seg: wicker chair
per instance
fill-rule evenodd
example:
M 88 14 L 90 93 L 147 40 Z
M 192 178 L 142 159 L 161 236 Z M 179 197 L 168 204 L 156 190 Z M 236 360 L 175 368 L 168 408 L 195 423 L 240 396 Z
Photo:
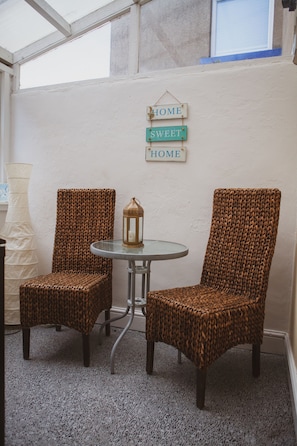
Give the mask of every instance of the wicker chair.
M 30 343 L 30 327 L 45 324 L 53 324 L 59 331 L 62 325 L 72 328 L 82 333 L 83 345 L 83 360 L 85 367 L 90 365 L 90 356 L 89 335 L 100 313 L 105 309 L 105 320 L 109 319 L 112 302 L 112 260 L 94 256 L 90 251 L 90 244 L 97 240 L 113 238 L 115 203 L 115 189 L 59 189 L 57 195 L 57 212 L 52 267 L 52 273 L 27 280 L 20 288 L 20 314 L 23 337 L 23 359 L 29 359 Z M 110 326 L 106 325 L 106 335 L 110 335 Z
M 147 342 L 147 374 L 153 373 L 154 343 L 160 341 L 175 347 L 195 364 L 197 371 L 196 403 L 198 408 L 203 409 L 205 400 L 206 370 L 212 363 L 230 348 L 240 344 L 252 344 L 252 373 L 256 378 L 260 373 L 260 345 L 263 339 L 264 309 L 269 273 L 276 240 L 281 196 L 280 191 L 276 189 L 217 189 L 214 193 L 212 223 L 202 273 L 200 284 L 192 286 L 149 292 L 147 298 L 146 336 Z

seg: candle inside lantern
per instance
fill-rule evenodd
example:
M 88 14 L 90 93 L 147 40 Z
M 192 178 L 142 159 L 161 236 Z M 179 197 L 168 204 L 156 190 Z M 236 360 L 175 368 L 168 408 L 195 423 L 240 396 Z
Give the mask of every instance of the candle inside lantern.
M 131 242 L 135 242 L 135 233 L 133 231 L 129 231 L 128 234 L 128 241 Z

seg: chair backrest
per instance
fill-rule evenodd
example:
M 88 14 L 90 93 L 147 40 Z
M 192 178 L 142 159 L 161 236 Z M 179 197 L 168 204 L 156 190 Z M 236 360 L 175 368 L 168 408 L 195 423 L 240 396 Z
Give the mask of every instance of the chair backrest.
M 95 255 L 90 252 L 90 247 L 91 243 L 104 239 L 112 239 L 114 228 L 115 200 L 116 194 L 114 189 L 59 189 L 57 193 L 57 213 L 52 268 L 53 272 L 69 270 L 93 273 L 111 274 L 112 270 L 112 263 L 111 259 L 105 259 Z
M 236 294 L 243 294 L 253 298 L 265 298 L 268 284 L 268 278 L 276 240 L 278 226 L 281 192 L 277 189 L 218 189 L 214 191 L 212 222 L 201 278 L 201 284 Z

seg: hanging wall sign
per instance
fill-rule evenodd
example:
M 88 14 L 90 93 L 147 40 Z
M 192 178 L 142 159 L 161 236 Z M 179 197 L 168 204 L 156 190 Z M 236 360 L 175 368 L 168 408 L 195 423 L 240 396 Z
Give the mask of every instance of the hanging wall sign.
M 163 161 L 182 162 L 186 161 L 186 148 L 184 147 L 176 147 L 172 148 L 168 147 L 155 147 L 150 146 L 146 147 L 146 152 L 145 157 L 146 161 Z
M 146 107 L 146 117 L 149 122 L 150 120 L 150 127 L 146 127 L 146 140 L 149 144 L 145 150 L 145 157 L 146 161 L 162 161 L 185 162 L 186 160 L 187 151 L 183 144 L 188 139 L 188 129 L 186 125 L 184 125 L 184 119 L 188 117 L 188 105 L 185 103 L 181 103 L 179 100 L 166 90 L 165 92 L 154 105 Z M 162 120 L 174 120 L 178 122 L 172 122 L 172 124 L 180 124 L 182 125 L 162 126 L 154 127 L 156 120 L 158 125 L 160 125 Z M 168 98 L 165 100 L 165 96 L 170 96 L 173 101 L 169 103 Z M 161 104 L 160 103 L 163 98 L 165 103 Z
M 187 140 L 187 126 L 164 126 L 162 127 L 151 127 L 146 129 L 146 141 L 149 142 L 172 141 L 183 141 Z
M 174 119 L 178 119 L 187 118 L 188 109 L 187 108 L 187 104 L 178 103 L 178 104 L 148 106 L 147 109 L 147 120 L 155 120 Z

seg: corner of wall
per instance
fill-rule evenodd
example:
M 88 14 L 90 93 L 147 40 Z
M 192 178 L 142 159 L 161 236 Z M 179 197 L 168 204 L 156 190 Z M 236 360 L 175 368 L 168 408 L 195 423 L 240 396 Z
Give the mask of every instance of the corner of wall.
M 291 398 L 292 404 L 292 410 L 293 416 L 296 435 L 297 435 L 297 371 L 292 350 L 290 340 L 288 334 L 285 334 L 285 344 L 286 352 L 288 367 L 289 378 Z

